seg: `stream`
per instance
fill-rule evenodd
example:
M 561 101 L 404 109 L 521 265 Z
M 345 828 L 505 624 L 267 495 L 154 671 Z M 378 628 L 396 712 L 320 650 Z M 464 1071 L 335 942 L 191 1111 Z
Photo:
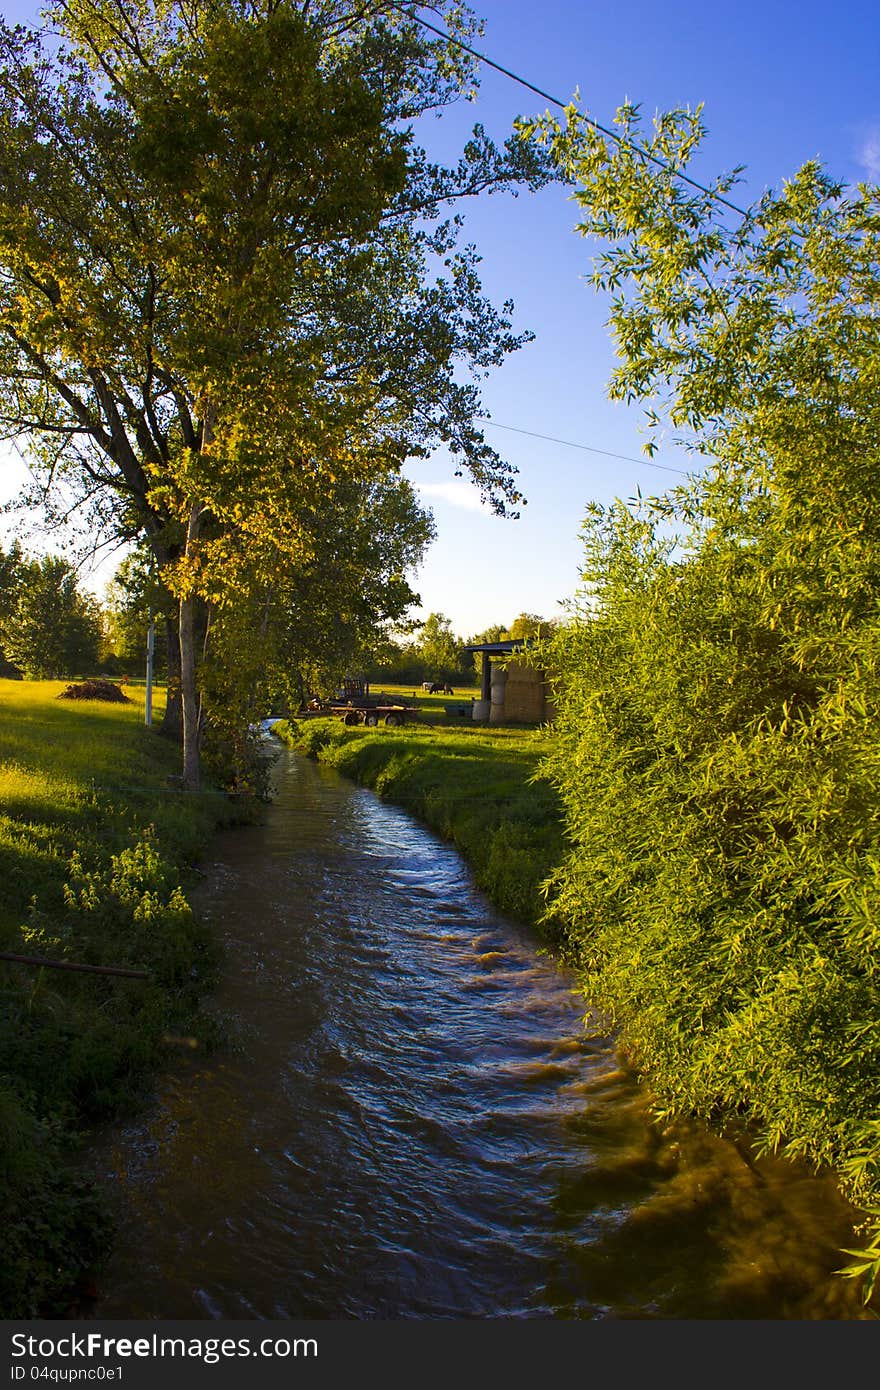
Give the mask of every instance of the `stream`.
M 751 1166 L 734 1146 L 686 1123 L 664 1132 L 649 1117 L 649 1100 L 590 1014 L 571 974 L 543 950 L 536 934 L 501 917 L 476 889 L 458 853 L 403 812 L 320 766 L 284 749 L 274 772 L 278 792 L 262 824 L 222 834 L 212 844 L 194 904 L 223 942 L 227 967 L 213 1006 L 230 1020 L 234 1046 L 210 1056 L 178 1047 L 148 1112 L 104 1135 L 93 1155 L 96 1176 L 111 1183 L 118 1222 L 117 1244 L 101 1277 L 96 1316 L 110 1318 L 854 1318 L 861 1312 L 856 1288 L 833 1275 L 852 1236 L 848 1210 L 830 1181 L 774 1159 Z

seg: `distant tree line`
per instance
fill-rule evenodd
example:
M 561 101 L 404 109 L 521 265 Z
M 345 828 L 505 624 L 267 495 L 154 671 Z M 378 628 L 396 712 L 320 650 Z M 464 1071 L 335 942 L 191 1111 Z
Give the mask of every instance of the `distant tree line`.
M 98 663 L 103 634 L 101 615 L 97 602 L 79 588 L 75 571 L 68 561 L 58 556 L 46 556 L 39 559 L 27 559 L 17 544 L 7 552 L 0 551 L 0 648 L 3 675 L 21 675 L 37 679 L 61 678 Z
M 62 556 L 27 557 L 16 541 L 7 551 L 0 547 L 0 678 L 59 679 L 99 672 L 113 676 L 143 671 L 149 618 L 160 614 L 161 597 L 153 584 L 139 552 L 125 560 L 108 588 L 103 603 L 81 587 L 75 567 Z M 157 630 L 155 673 L 160 677 L 164 672 L 164 631 Z
M 389 636 L 371 652 L 365 663 L 366 673 L 372 681 L 393 684 L 419 684 L 426 680 L 441 681 L 454 685 L 472 685 L 479 682 L 481 658 L 466 649 L 471 646 L 510 639 L 543 639 L 551 636 L 558 624 L 531 613 L 521 612 L 509 626 L 499 623 L 467 638 L 458 638 L 453 630 L 451 620 L 440 612 L 432 612 L 409 636 L 395 638 Z
M 58 679 L 97 672 L 114 677 L 144 672 L 147 627 L 154 621 L 155 639 L 154 674 L 159 680 L 168 678 L 166 618 L 173 614 L 175 600 L 156 575 L 148 547 L 136 547 L 122 561 L 100 600 L 80 586 L 75 567 L 61 556 L 27 557 L 17 542 L 7 550 L 0 549 L 0 677 Z M 285 690 L 296 703 L 296 693 L 331 686 L 346 675 L 362 669 L 372 682 L 418 685 L 427 680 L 470 686 L 479 680 L 480 657 L 467 650 L 468 646 L 510 639 L 539 639 L 551 636 L 558 624 L 523 611 L 508 625 L 497 623 L 465 639 L 456 635 L 448 616 L 435 611 L 407 634 L 394 636 L 377 628 L 370 643 L 347 640 L 340 617 L 336 643 L 293 653 Z M 248 630 L 239 633 L 240 643 L 253 645 L 256 651 L 268 640 L 261 628 L 261 614 L 253 614 Z M 300 586 L 298 607 L 301 612 L 307 592 Z M 205 645 L 210 654 L 210 634 Z M 326 623 L 315 627 L 326 632 Z

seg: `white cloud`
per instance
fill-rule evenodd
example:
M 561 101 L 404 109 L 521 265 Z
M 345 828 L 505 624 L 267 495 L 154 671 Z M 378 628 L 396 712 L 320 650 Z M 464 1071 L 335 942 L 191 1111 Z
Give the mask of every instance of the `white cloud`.
M 462 481 L 449 481 L 447 482 L 429 483 L 415 482 L 414 486 L 424 499 L 444 502 L 452 506 L 474 511 L 485 511 L 476 487 Z
M 865 170 L 871 182 L 880 182 L 880 127 L 875 126 L 867 132 L 862 141 L 858 156 L 858 160 Z

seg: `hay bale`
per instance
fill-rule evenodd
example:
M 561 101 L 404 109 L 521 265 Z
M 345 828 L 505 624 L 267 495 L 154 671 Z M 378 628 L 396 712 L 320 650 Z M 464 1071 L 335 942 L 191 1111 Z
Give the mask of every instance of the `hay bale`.
M 522 660 L 511 660 L 507 665 L 507 674 L 509 682 L 533 685 L 542 683 L 544 678 L 543 671 Z
M 556 714 L 551 705 L 548 713 L 548 690 L 544 670 L 521 658 L 506 663 L 507 678 L 503 707 L 495 717 L 495 721 L 528 724 L 538 724 L 546 722 Z
M 518 723 L 541 723 L 545 717 L 544 687 L 540 682 L 522 681 L 509 681 L 507 686 L 504 709 L 505 719 Z

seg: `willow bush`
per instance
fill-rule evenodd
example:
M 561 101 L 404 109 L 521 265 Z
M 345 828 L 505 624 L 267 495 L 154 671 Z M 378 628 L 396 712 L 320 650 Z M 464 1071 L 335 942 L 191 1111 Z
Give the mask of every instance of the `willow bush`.
M 827 645 L 807 664 L 800 634 L 760 623 L 758 599 L 766 574 L 760 548 L 705 542 L 699 554 L 676 560 L 651 526 L 620 507 L 592 523 L 590 545 L 599 610 L 586 612 L 553 644 L 560 708 L 557 743 L 545 767 L 562 794 L 573 848 L 552 886 L 556 916 L 565 920 L 592 995 L 620 1024 L 626 1044 L 674 1109 L 696 1111 L 711 1121 L 741 1120 L 769 1147 L 833 1165 L 845 1175 L 851 1196 L 871 1202 L 876 1195 L 880 1098 L 877 947 L 880 876 L 879 623 L 868 613 L 838 651 L 835 671 Z
M 868 1213 L 866 1243 L 848 1272 L 867 1274 L 868 1293 L 880 1259 L 880 377 L 880 194 L 876 188 L 845 189 L 812 164 L 732 226 L 728 199 L 735 175 L 696 193 L 677 178 L 704 134 L 698 112 L 659 117 L 646 143 L 632 107 L 619 113 L 620 144 L 615 146 L 571 109 L 566 130 L 549 121 L 531 132 L 550 142 L 586 213 L 581 230 L 604 239 L 592 282 L 613 297 L 611 321 L 619 349 L 611 396 L 645 402 L 651 425 L 675 429 L 706 462 L 687 483 L 660 499 L 593 508 L 586 520 L 584 586 L 571 621 L 548 646 L 545 660 L 557 671 L 558 742 L 545 767 L 563 798 L 571 852 L 547 889 L 597 1000 L 621 1026 L 623 1042 L 674 1111 L 688 1110 L 756 1136 L 760 1146 L 834 1167 L 848 1195 Z

